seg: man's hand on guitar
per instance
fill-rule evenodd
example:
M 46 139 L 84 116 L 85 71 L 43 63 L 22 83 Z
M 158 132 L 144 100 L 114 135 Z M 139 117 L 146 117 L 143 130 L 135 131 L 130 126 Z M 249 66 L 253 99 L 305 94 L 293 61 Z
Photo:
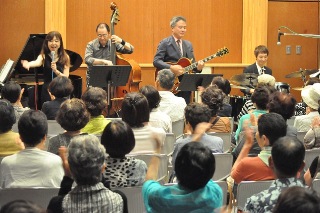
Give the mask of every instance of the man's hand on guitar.
M 172 65 L 171 64 L 170 69 L 175 75 L 175 76 L 179 76 L 183 74 L 184 74 L 184 70 L 182 66 L 178 65 Z
M 204 63 L 201 59 L 199 62 L 198 60 L 197 66 L 197 70 L 201 71 L 202 70 L 204 66 Z

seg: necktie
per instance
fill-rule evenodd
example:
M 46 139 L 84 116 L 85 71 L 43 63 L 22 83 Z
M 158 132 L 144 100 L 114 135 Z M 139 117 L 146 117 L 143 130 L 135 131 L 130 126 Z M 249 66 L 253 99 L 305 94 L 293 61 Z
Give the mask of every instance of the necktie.
M 265 68 L 263 67 L 262 66 L 260 75 L 265 74 Z
M 180 44 L 181 40 L 177 40 L 177 45 L 180 51 L 181 57 L 183 54 Z

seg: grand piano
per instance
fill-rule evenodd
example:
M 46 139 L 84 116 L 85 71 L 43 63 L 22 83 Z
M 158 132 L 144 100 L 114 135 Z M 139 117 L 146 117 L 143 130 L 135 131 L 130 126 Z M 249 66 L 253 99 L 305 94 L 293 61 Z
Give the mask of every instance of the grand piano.
M 25 92 L 24 96 L 29 98 L 28 104 L 30 108 L 34 108 L 41 109 L 40 103 L 41 97 L 41 89 L 34 90 L 35 86 L 40 87 L 43 82 L 43 67 L 31 68 L 29 71 L 22 67 L 21 60 L 33 61 L 37 58 L 41 51 L 42 46 L 44 41 L 47 34 L 30 34 L 18 58 L 15 62 L 6 80 L 7 81 L 11 80 L 15 81 L 25 88 L 26 92 Z M 74 86 L 74 91 L 71 97 L 81 98 L 82 92 L 82 78 L 79 76 L 70 74 L 69 77 L 72 82 Z M 72 72 L 79 68 L 82 63 L 82 57 L 78 53 L 68 50 L 66 51 L 70 58 L 71 67 L 70 68 L 70 72 Z M 38 96 L 38 101 L 34 101 L 34 97 Z M 39 104 L 37 107 L 35 103 Z M 33 91 L 39 91 L 37 93 Z

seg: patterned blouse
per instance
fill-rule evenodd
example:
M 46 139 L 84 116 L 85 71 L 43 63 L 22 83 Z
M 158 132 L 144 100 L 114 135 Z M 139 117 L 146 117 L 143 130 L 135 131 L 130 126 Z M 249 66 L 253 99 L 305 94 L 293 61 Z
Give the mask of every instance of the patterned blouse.
M 301 181 L 293 177 L 294 178 L 280 179 L 274 180 L 269 188 L 269 189 L 263 191 L 248 198 L 245 207 L 244 211 L 251 212 L 249 213 L 258 212 L 265 212 L 265 213 L 269 212 L 271 213 L 275 205 L 282 190 L 285 188 L 293 186 L 299 186 L 304 187 L 304 186 Z
M 104 174 L 106 180 L 110 182 L 110 187 L 114 188 L 115 187 L 124 187 L 137 186 L 142 185 L 145 179 L 146 174 L 147 170 L 147 166 L 145 162 L 141 160 L 133 158 L 134 157 L 117 158 L 113 158 L 109 156 L 106 159 L 106 170 Z

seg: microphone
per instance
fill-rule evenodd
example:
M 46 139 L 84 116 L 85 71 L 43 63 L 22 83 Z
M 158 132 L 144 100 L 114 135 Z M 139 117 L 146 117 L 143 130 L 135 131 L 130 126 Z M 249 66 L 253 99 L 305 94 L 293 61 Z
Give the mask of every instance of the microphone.
M 284 33 L 280 32 L 280 29 L 278 29 L 278 38 L 277 45 L 281 45 L 280 39 L 281 35 L 284 35 Z
M 52 63 L 55 59 L 55 51 L 51 51 L 51 53 Z M 53 76 L 53 72 L 54 72 L 52 69 L 52 74 Z

